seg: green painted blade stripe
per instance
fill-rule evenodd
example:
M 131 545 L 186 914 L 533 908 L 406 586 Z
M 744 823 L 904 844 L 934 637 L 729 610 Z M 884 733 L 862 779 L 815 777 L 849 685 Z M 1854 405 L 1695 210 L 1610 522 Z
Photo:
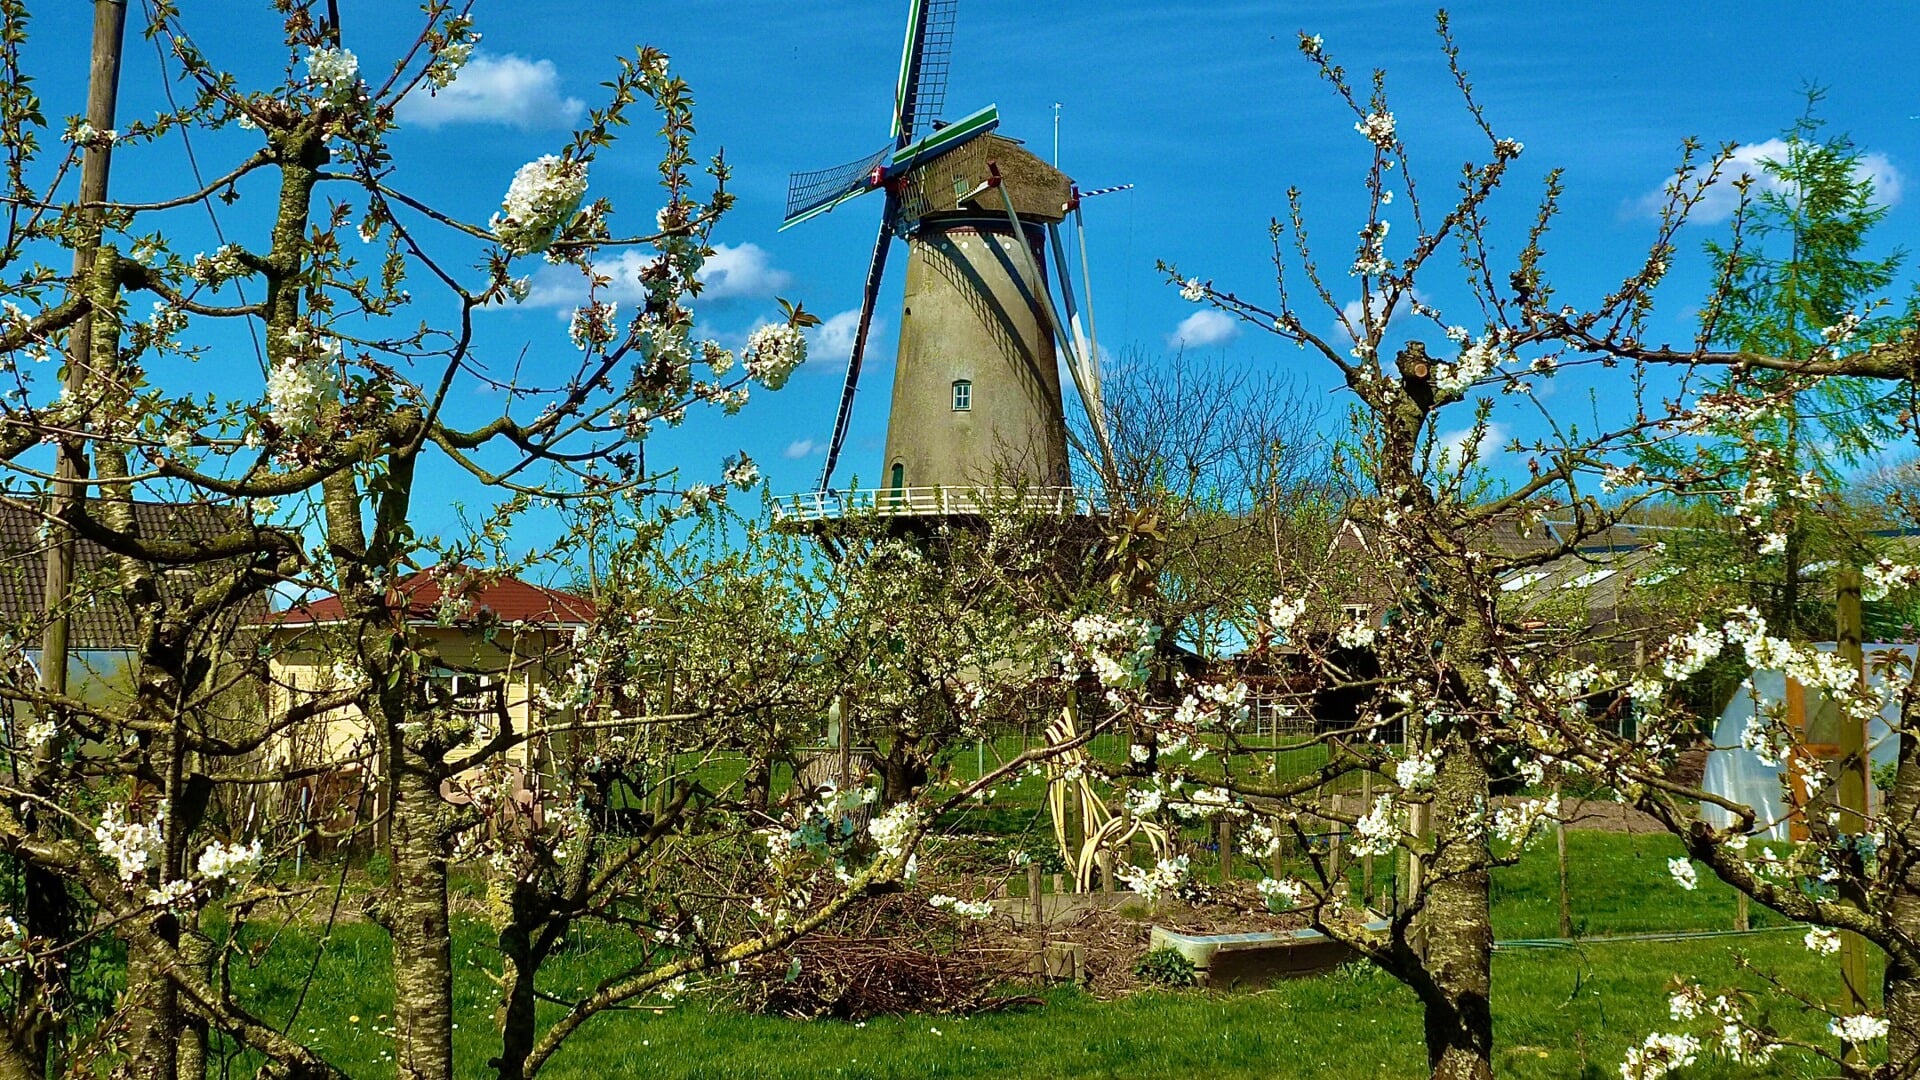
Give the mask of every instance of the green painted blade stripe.
M 958 143 L 993 130 L 998 124 L 997 106 L 990 105 L 952 124 L 946 126 L 895 152 L 891 163 L 896 167 L 950 148 Z
M 896 101 L 891 124 L 891 136 L 898 142 L 902 131 L 902 115 L 905 109 L 914 57 L 914 50 L 922 16 L 922 0 L 910 0 L 907 28 L 896 92 Z

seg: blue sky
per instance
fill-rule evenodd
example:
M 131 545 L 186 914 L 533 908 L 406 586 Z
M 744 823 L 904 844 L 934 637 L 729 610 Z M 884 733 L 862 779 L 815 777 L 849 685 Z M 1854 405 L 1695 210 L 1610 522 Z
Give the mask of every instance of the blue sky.
M 1368 144 L 1295 46 L 1296 31 L 1316 32 L 1350 72 L 1386 67 L 1393 110 L 1429 199 L 1439 199 L 1474 143 L 1435 40 L 1431 7 L 1389 2 L 1202 4 L 961 0 L 947 115 L 997 102 L 1005 133 L 1050 156 L 1059 109 L 1059 164 L 1083 186 L 1137 185 L 1086 205 L 1102 347 L 1167 356 L 1195 310 L 1153 272 L 1157 257 L 1255 299 L 1272 297 L 1265 228 L 1291 184 L 1301 188 L 1328 263 L 1341 266 L 1363 213 Z M 851 320 L 880 203 L 862 198 L 788 232 L 778 232 L 788 172 L 851 160 L 885 141 L 905 3 L 680 2 L 676 4 L 478 3 L 479 54 L 449 98 L 413 115 L 396 143 L 403 185 L 449 211 L 483 222 L 521 162 L 558 148 L 620 53 L 641 42 L 664 48 L 696 93 L 700 151 L 726 150 L 740 203 L 714 237 L 723 247 L 700 313 L 711 333 L 731 342 L 776 313 L 775 294 L 800 300 L 829 321 L 805 370 L 731 420 L 702 418 L 653 440 L 650 463 L 685 465 L 691 480 L 717 476 L 719 459 L 743 448 L 761 463 L 777 491 L 811 488 L 831 426 Z M 1641 206 L 1675 164 L 1683 137 L 1760 145 L 1795 119 L 1808 80 L 1829 88 L 1821 114 L 1871 156 L 1892 208 L 1881 234 L 1886 245 L 1920 237 L 1920 80 L 1911 75 L 1911 43 L 1920 39 L 1920 4 L 1632 3 L 1552 5 L 1494 2 L 1455 10 L 1454 29 L 1492 124 L 1527 147 L 1496 216 L 1511 231 L 1526 226 L 1541 173 L 1566 169 L 1565 211 L 1551 238 L 1549 268 L 1569 302 L 1596 297 L 1639 264 L 1654 225 Z M 259 80 L 277 80 L 276 21 L 263 3 L 184 4 L 186 25 L 211 57 Z M 82 108 L 87 3 L 42 4 L 28 58 L 53 122 Z M 839 481 L 878 475 L 903 261 L 896 252 Z M 591 194 L 611 196 L 636 230 L 652 222 L 654 148 L 643 124 L 593 171 Z M 564 305 L 490 315 L 481 350 L 497 363 L 565 356 Z M 1205 319 L 1186 326 L 1185 347 L 1296 369 L 1305 393 L 1331 393 L 1329 374 L 1288 345 Z M 418 15 L 405 5 L 342 0 L 347 46 L 376 69 L 410 38 Z M 1682 234 L 1683 255 L 1663 294 L 1662 329 L 1680 342 L 1705 281 L 1697 246 L 1725 225 L 1701 221 Z M 170 145 L 116 164 L 116 194 L 128 198 L 181 191 Z M 152 113 L 163 104 L 152 48 L 134 37 L 125 74 L 122 117 Z M 216 172 L 251 149 L 239 131 L 197 143 L 205 167 Z M 1585 411 L 1593 383 L 1567 377 L 1552 401 Z M 224 219 L 239 234 L 259 221 L 246 197 Z M 253 362 L 242 337 L 225 360 L 243 375 Z M 448 508 L 427 507 L 428 528 L 451 519 Z

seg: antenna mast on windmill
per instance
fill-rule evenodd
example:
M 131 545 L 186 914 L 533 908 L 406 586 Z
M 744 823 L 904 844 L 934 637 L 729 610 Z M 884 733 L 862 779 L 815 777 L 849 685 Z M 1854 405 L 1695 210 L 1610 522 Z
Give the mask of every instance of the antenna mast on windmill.
M 836 168 L 792 175 L 783 230 L 875 190 L 883 194 L 878 234 L 869 264 L 851 355 L 817 494 L 795 512 L 806 517 L 835 516 L 844 505 L 829 489 L 846 437 L 889 250 L 896 236 L 907 242 L 909 261 L 883 470 L 885 496 L 876 505 L 884 512 L 946 513 L 963 492 L 1005 484 L 1058 496 L 1072 487 L 1068 445 L 1077 442 L 1065 421 L 1058 356 L 1063 355 L 1097 446 L 1087 456 L 1106 477 L 1113 474 L 1089 315 L 1083 320 L 1067 271 L 1060 226 L 1080 198 L 1069 178 L 1013 140 L 994 134 L 1000 118 L 993 104 L 944 125 L 938 118 L 945 99 L 957 0 L 910 0 L 906 40 L 896 89 L 890 142 L 880 150 Z M 1048 280 L 1048 246 L 1057 278 Z

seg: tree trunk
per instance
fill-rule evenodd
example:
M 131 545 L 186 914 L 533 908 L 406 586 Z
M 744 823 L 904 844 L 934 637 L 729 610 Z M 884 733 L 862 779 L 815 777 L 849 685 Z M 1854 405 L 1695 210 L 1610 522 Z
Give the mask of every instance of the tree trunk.
M 206 1017 L 190 1010 L 183 1010 L 180 1020 L 177 1055 L 177 1068 L 179 1076 L 199 1080 L 207 1075 L 209 1025 Z M 215 985 L 213 977 L 214 946 L 212 941 L 200 930 L 197 912 L 191 925 L 183 926 L 179 950 L 181 958 L 191 967 L 194 977 L 209 986 Z
M 1908 942 L 1920 942 L 1920 844 L 1920 704 L 1910 703 L 1903 712 L 1894 789 L 1886 793 L 1883 817 L 1889 833 L 1886 856 L 1898 866 L 1886 917 Z M 1891 1029 L 1888 1036 L 1889 1072 L 1896 1077 L 1920 1076 L 1920 970 L 1890 953 L 1883 979 L 1884 1010 Z
M 1432 816 L 1435 850 L 1429 868 L 1425 920 L 1429 929 L 1425 964 L 1430 985 L 1422 992 L 1429 1062 L 1433 1080 L 1490 1080 L 1492 1071 L 1490 876 L 1484 818 L 1489 776 L 1477 749 L 1461 733 L 1451 733 L 1442 740 L 1443 750 L 1438 766 Z
M 524 896 L 526 885 L 516 886 L 511 922 L 501 931 L 498 941 L 502 956 L 501 1004 L 498 1016 L 502 1032 L 501 1054 L 491 1062 L 499 1080 L 524 1080 L 526 1062 L 534 1047 L 537 1034 L 535 980 L 538 964 L 534 954 L 534 934 L 527 917 L 528 898 Z
M 135 936 L 127 942 L 126 987 L 121 1004 L 127 1031 L 126 1054 L 114 1075 L 134 1080 L 173 1080 L 178 1074 L 177 1057 L 180 1007 L 177 988 L 152 948 Z M 156 921 L 154 934 L 171 943 L 179 933 L 174 915 L 162 913 Z
M 417 754 L 401 745 L 400 732 L 389 727 L 396 748 L 389 752 L 392 832 L 391 853 L 393 875 L 387 917 L 393 961 L 396 1073 L 399 1080 L 449 1080 L 453 1074 L 451 976 L 445 813 L 435 770 Z

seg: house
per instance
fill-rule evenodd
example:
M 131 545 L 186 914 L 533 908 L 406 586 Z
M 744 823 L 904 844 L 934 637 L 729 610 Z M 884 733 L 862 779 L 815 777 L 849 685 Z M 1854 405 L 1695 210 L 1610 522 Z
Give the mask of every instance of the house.
M 538 730 L 564 716 L 541 705 L 544 691 L 567 677 L 575 636 L 595 619 L 595 605 L 585 596 L 504 576 L 481 574 L 458 565 L 437 567 L 407 575 L 392 586 L 392 599 L 433 664 L 428 687 L 455 712 L 473 718 L 476 740 L 492 736 L 503 722 L 519 733 L 536 733 L 508 751 L 507 761 L 531 784 L 543 773 L 551 746 Z M 326 596 L 300 602 L 264 617 L 270 715 L 278 714 L 301 695 L 343 689 L 353 670 L 344 608 L 338 597 Z M 335 709 L 288 735 L 276 756 L 296 768 L 359 770 L 370 747 L 368 718 L 355 705 Z
M 68 686 L 71 692 L 82 695 L 104 692 L 135 657 L 139 647 L 133 614 L 123 599 L 110 553 L 92 541 L 80 540 L 75 543 L 69 624 Z M 45 609 L 49 542 L 44 515 L 29 502 L 0 497 L 0 627 L 38 665 L 40 644 L 47 620 Z M 141 535 L 177 541 L 209 541 L 244 524 L 244 515 L 235 509 L 206 503 L 134 502 L 132 507 L 135 526 Z M 161 592 L 171 600 L 183 600 L 217 573 L 221 563 L 159 569 Z M 266 609 L 264 597 L 250 610 L 241 610 L 236 625 L 249 623 Z
M 1586 639 L 1608 638 L 1631 642 L 1653 621 L 1654 599 L 1646 590 L 1669 576 L 1660 536 L 1675 530 L 1664 526 L 1618 524 L 1595 535 L 1571 540 L 1570 524 L 1548 520 L 1528 524 L 1512 516 L 1489 522 L 1468 539 L 1474 549 L 1510 561 L 1540 560 L 1505 573 L 1497 583 L 1500 616 L 1522 631 L 1584 630 Z M 1342 597 L 1342 614 L 1347 620 L 1381 624 L 1397 600 L 1396 567 L 1376 565 L 1379 556 L 1366 529 L 1349 518 L 1335 531 L 1330 561 L 1356 571 L 1350 591 Z

